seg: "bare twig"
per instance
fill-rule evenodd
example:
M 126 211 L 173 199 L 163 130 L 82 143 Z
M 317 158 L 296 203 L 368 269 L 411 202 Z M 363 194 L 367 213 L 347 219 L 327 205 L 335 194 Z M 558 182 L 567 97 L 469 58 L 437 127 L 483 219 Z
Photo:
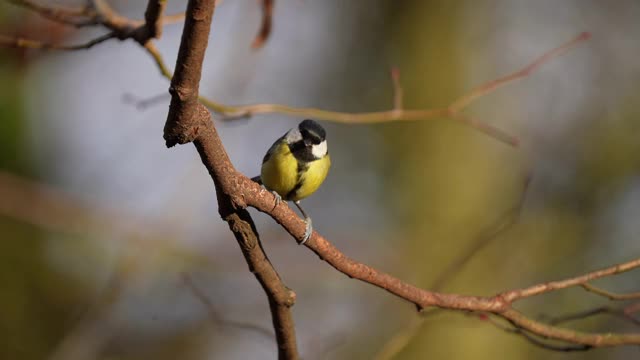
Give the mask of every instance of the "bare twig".
M 41 5 L 35 2 L 28 0 L 6 0 L 6 1 L 25 8 L 34 12 L 47 19 L 60 23 L 77 27 L 96 25 L 99 23 L 96 18 L 96 15 L 92 8 L 88 6 L 74 7 L 69 7 L 46 5 Z
M 506 301 L 511 302 L 524 298 L 533 296 L 559 289 L 563 289 L 575 286 L 581 286 L 593 280 L 609 276 L 623 273 L 640 267 L 640 258 L 633 260 L 579 276 L 559 281 L 554 281 L 536 285 L 526 288 L 507 291 L 498 295 Z
M 144 44 L 144 48 L 147 52 L 152 58 L 156 64 L 156 65 L 160 71 L 161 75 L 170 80 L 173 76 L 171 72 L 165 63 L 159 51 L 153 42 L 150 41 Z
M 163 13 L 167 3 L 167 0 L 148 0 L 144 21 L 129 19 L 119 14 L 103 0 L 90 0 L 88 6 L 73 8 L 40 5 L 29 0 L 8 0 L 17 5 L 22 6 L 54 21 L 79 27 L 93 25 L 102 25 L 111 32 L 84 44 L 76 45 L 49 44 L 30 39 L 10 38 L 3 36 L 0 40 L 0 46 L 19 47 L 25 48 L 55 50 L 75 50 L 86 49 L 110 39 L 116 38 L 120 40 L 132 39 L 144 46 L 153 39 L 159 39 L 162 33 L 163 19 Z M 169 18 L 173 22 L 180 20 L 183 16 L 179 14 Z
M 177 14 L 167 15 L 163 17 L 163 23 L 164 25 L 168 25 L 184 21 L 185 14 L 183 13 L 179 13 Z
M 165 92 L 149 97 L 141 99 L 130 93 L 125 93 L 122 98 L 124 103 L 133 105 L 140 110 L 144 110 L 156 104 L 160 103 L 165 102 L 170 99 L 170 95 Z
M 29 39 L 17 38 L 0 35 L 0 46 L 9 47 L 35 49 L 49 49 L 71 51 L 85 49 L 89 49 L 105 41 L 116 37 L 115 33 L 111 32 L 82 44 L 72 45 L 52 44 Z
M 580 285 L 586 290 L 594 293 L 608 298 L 611 300 L 627 300 L 640 299 L 640 292 L 629 293 L 623 294 L 619 294 L 607 291 L 603 289 L 594 286 L 588 283 L 585 283 Z
M 400 70 L 395 66 L 391 68 L 390 73 L 392 81 L 393 87 L 393 96 L 394 94 L 393 101 L 393 110 L 403 110 L 403 89 L 401 85 L 400 78 Z
M 219 114 L 225 119 L 242 118 L 260 114 L 276 113 L 299 117 L 304 117 L 336 122 L 355 124 L 421 120 L 440 118 L 448 118 L 456 120 L 477 130 L 512 146 L 516 146 L 519 142 L 517 138 L 493 126 L 474 118 L 462 114 L 461 111 L 465 109 L 482 95 L 487 95 L 500 87 L 527 76 L 552 59 L 561 55 L 577 44 L 590 38 L 590 34 L 585 32 L 563 45 L 544 54 L 521 70 L 496 80 L 481 85 L 455 100 L 448 107 L 421 110 L 399 109 L 395 108 L 387 111 L 356 113 L 349 113 L 310 108 L 298 108 L 285 105 L 264 103 L 234 106 L 226 105 L 201 97 L 200 101 L 211 110 Z M 152 55 L 163 75 L 170 79 L 171 74 L 158 51 L 157 52 Z
M 449 108 L 454 111 L 459 111 L 467 107 L 471 103 L 480 97 L 494 91 L 498 88 L 511 83 L 515 81 L 526 77 L 553 58 L 560 56 L 568 51 L 580 43 L 589 39 L 592 35 L 587 32 L 582 32 L 578 36 L 566 43 L 544 54 L 524 68 L 516 72 L 501 78 L 486 83 L 474 89 L 467 94 L 461 97 L 451 104 Z
M 554 344 L 543 340 L 531 333 L 523 329 L 512 323 L 512 326 L 505 325 L 494 319 L 488 314 L 484 314 L 480 313 L 478 317 L 481 319 L 490 323 L 494 326 L 508 333 L 519 335 L 532 344 L 539 347 L 549 350 L 563 352 L 567 352 L 586 351 L 592 348 L 594 346 L 588 345 L 568 345 Z
M 525 77 L 550 60 L 561 55 L 577 44 L 588 39 L 591 34 L 583 33 L 571 41 L 546 53 L 524 68 L 514 73 L 482 85 L 454 101 L 448 107 L 422 110 L 401 109 L 401 93 L 395 97 L 394 109 L 386 111 L 363 113 L 348 113 L 309 108 L 297 108 L 276 104 L 255 104 L 235 106 L 227 106 L 200 96 L 200 102 L 226 119 L 249 117 L 257 114 L 276 113 L 293 116 L 314 118 L 320 120 L 348 123 L 371 123 L 397 121 L 422 120 L 440 118 L 448 118 L 458 121 L 500 141 L 515 146 L 519 143 L 518 139 L 502 130 L 472 117 L 460 113 L 478 98 L 514 81 Z M 159 37 L 161 33 L 162 17 L 165 0 L 150 0 L 148 4 L 144 22 L 128 19 L 118 14 L 102 0 L 92 0 L 92 9 L 95 13 L 94 20 L 111 30 L 117 38 L 122 40 L 131 38 L 143 45 L 154 59 L 163 76 L 170 79 L 172 75 L 159 53 L 150 40 L 155 37 Z M 263 29 L 270 28 L 274 0 L 263 0 Z M 64 48 L 64 46 L 48 46 L 40 48 Z
M 225 319 L 216 309 L 205 293 L 196 285 L 188 274 L 182 273 L 182 282 L 188 287 L 193 294 L 205 307 L 213 323 L 218 326 L 237 328 L 243 330 L 248 330 L 256 333 L 270 340 L 274 337 L 273 333 L 267 329 L 254 324 L 229 320 Z
M 272 30 L 273 7 L 274 7 L 275 0 L 260 0 L 262 8 L 262 22 L 259 30 L 252 44 L 252 49 L 258 49 L 264 46 L 270 35 Z
M 624 320 L 628 321 L 637 326 L 640 326 L 640 320 L 636 318 L 631 314 L 626 313 L 625 308 L 616 308 L 608 306 L 600 306 L 594 308 L 558 316 L 541 316 L 540 318 L 553 325 L 557 325 L 571 321 L 582 320 L 596 315 L 605 314 L 622 318 Z

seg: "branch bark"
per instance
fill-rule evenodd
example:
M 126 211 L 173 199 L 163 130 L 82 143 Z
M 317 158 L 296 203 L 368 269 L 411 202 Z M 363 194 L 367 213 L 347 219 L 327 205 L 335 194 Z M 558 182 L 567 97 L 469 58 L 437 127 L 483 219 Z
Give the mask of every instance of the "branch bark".
M 295 293 L 285 286 L 264 251 L 252 218 L 246 209 L 246 205 L 240 196 L 241 192 L 235 180 L 242 176 L 233 168 L 214 126 L 210 113 L 198 100 L 198 91 L 201 71 L 208 40 L 215 2 L 203 0 L 190 0 L 187 8 L 184 28 L 176 65 L 176 71 L 171 82 L 170 92 L 172 97 L 164 135 L 168 147 L 189 142 L 193 142 L 215 185 L 220 215 L 228 224 L 240 247 L 251 272 L 255 275 L 268 297 L 278 348 L 278 359 L 297 359 L 298 355 L 293 317 L 290 309 L 295 301 Z

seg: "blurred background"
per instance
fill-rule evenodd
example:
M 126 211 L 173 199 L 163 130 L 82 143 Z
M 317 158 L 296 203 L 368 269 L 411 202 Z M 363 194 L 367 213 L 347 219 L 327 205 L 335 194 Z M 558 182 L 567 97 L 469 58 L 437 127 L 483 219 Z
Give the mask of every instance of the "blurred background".
M 639 256 L 640 166 L 639 150 L 640 6 L 639 2 L 490 0 L 486 1 L 278 0 L 275 5 L 273 33 L 262 50 L 252 50 L 250 45 L 260 25 L 261 9 L 256 0 L 224 1 L 216 11 L 200 89 L 204 96 L 228 104 L 263 102 L 354 112 L 390 109 L 394 98 L 389 68 L 398 67 L 408 109 L 443 107 L 473 87 L 518 70 L 543 53 L 588 30 L 594 37 L 526 78 L 477 101 L 467 113 L 519 137 L 522 145 L 516 149 L 449 119 L 364 125 L 325 123 L 334 166 L 321 190 L 304 202 L 316 229 L 349 256 L 422 287 L 479 296 L 578 274 Z M 0 359 L 274 359 L 276 351 L 266 297 L 248 268 L 231 233 L 218 215 L 213 186 L 192 145 L 166 149 L 161 135 L 168 108 L 167 83 L 144 50 L 131 41 L 109 41 L 85 52 L 51 52 L 0 48 Z M 287 285 L 298 294 L 294 311 L 300 354 L 305 359 L 628 359 L 638 354 L 634 347 L 598 349 L 582 353 L 549 352 L 474 317 L 443 311 L 420 320 L 415 308 L 383 291 L 341 275 L 296 242 L 264 214 L 252 211 L 268 254 Z M 276 114 L 216 124 L 233 163 L 248 176 L 257 175 L 263 155 L 274 140 L 301 120 Z M 0 3 L 1 34 L 72 44 L 83 42 L 106 32 L 98 28 L 77 30 L 48 21 L 4 1 Z M 521 301 L 517 307 L 533 317 L 558 316 L 613 303 L 577 288 Z M 619 317 L 600 316 L 568 324 L 584 331 L 639 331 Z M 174 67 L 182 24 L 166 26 L 158 45 L 167 63 Z M 617 292 L 639 290 L 633 273 L 595 283 Z M 127 17 L 143 18 L 145 2 L 109 1 Z M 481 243 L 485 243 L 464 265 L 448 266 Z M 170 1 L 168 14 L 184 11 L 187 1 Z M 132 103 L 149 98 L 157 99 L 143 110 Z M 482 240 L 502 224 L 509 225 L 488 241 Z M 518 216 L 512 210 L 523 203 Z M 74 5 L 82 1 L 54 2 Z

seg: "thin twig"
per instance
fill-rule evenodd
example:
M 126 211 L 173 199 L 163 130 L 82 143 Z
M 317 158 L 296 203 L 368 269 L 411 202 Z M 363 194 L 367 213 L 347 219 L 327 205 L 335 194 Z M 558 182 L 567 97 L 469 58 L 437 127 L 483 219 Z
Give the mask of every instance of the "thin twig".
M 200 96 L 200 101 L 211 110 L 221 115 L 223 119 L 231 120 L 232 119 L 250 117 L 254 115 L 274 113 L 304 118 L 311 118 L 342 123 L 356 124 L 422 120 L 438 118 L 451 118 L 512 146 L 517 146 L 519 142 L 517 138 L 500 129 L 474 118 L 461 114 L 462 111 L 481 96 L 489 94 L 498 88 L 525 77 L 534 72 L 544 64 L 566 52 L 571 48 L 579 43 L 588 40 L 591 34 L 585 32 L 563 45 L 544 54 L 524 68 L 502 78 L 483 84 L 455 100 L 448 107 L 421 110 L 399 109 L 395 108 L 391 110 L 375 112 L 353 113 L 341 112 L 312 108 L 298 108 L 285 105 L 264 103 L 233 106 L 225 105 Z M 163 76 L 171 79 L 171 74 L 158 51 L 152 55 Z
M 544 54 L 524 68 L 516 72 L 501 78 L 486 83 L 472 90 L 466 95 L 462 96 L 449 106 L 453 111 L 459 111 L 465 108 L 474 101 L 490 92 L 492 92 L 498 88 L 528 76 L 544 64 L 553 58 L 558 57 L 567 52 L 578 44 L 587 40 L 592 36 L 587 32 L 582 32 L 572 40 Z
M 47 5 L 45 6 L 29 0 L 5 0 L 8 2 L 34 12 L 47 19 L 60 23 L 77 27 L 95 25 L 99 23 L 95 17 L 95 13 L 89 6 L 73 7 L 55 6 Z
M 21 38 L 9 37 L 0 34 L 0 46 L 19 48 L 54 50 L 72 51 L 84 49 L 89 49 L 96 45 L 116 37 L 115 33 L 111 32 L 91 40 L 85 43 L 73 45 L 68 45 L 47 43 L 35 40 Z
M 640 326 L 640 320 L 629 314 L 626 313 L 624 308 L 620 309 L 607 306 L 600 306 L 594 308 L 558 316 L 541 316 L 540 318 L 552 325 L 557 325 L 572 321 L 581 320 L 601 314 L 606 314 L 622 318 L 623 320 L 628 321 L 636 326 Z
M 582 275 L 558 281 L 554 281 L 536 285 L 526 288 L 507 291 L 498 295 L 506 301 L 511 302 L 524 298 L 533 296 L 559 289 L 563 289 L 575 286 L 581 286 L 593 280 L 630 271 L 640 267 L 640 258 L 632 260 Z
M 261 5 L 262 9 L 262 20 L 260 28 L 251 46 L 254 49 L 258 49 L 264 46 L 270 35 L 272 30 L 273 19 L 273 9 L 275 0 L 260 0 Z
M 177 14 L 173 14 L 164 16 L 163 19 L 163 25 L 169 25 L 184 21 L 185 15 L 184 13 L 179 13 Z
M 400 78 L 400 70 L 395 66 L 391 68 L 390 73 L 392 81 L 393 87 L 393 110 L 403 110 L 403 89 L 401 85 Z
M 603 289 L 594 286 L 588 283 L 585 283 L 580 285 L 586 290 L 602 296 L 606 297 L 611 300 L 627 300 L 640 299 L 640 292 L 629 293 L 623 294 L 619 294 L 607 291 Z
M 181 277 L 183 282 L 197 299 L 204 305 L 211 319 L 215 325 L 225 327 L 232 327 L 244 330 L 248 330 L 259 334 L 270 340 L 273 340 L 274 335 L 271 331 L 267 329 L 254 324 L 236 321 L 227 320 L 216 311 L 215 307 L 208 297 L 194 282 L 189 274 L 183 273 Z
M 531 333 L 523 329 L 512 323 L 512 326 L 507 326 L 494 319 L 488 314 L 479 314 L 481 319 L 488 322 L 494 326 L 508 333 L 519 335 L 527 341 L 536 346 L 549 350 L 563 352 L 580 352 L 589 350 L 594 346 L 588 345 L 567 345 L 553 344 L 542 340 Z

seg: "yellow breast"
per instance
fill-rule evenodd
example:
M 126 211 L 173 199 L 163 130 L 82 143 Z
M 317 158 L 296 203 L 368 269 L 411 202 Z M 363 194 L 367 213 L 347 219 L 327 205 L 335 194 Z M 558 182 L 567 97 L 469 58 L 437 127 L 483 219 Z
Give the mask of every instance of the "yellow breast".
M 331 163 L 328 153 L 326 156 L 318 160 L 308 163 L 308 169 L 302 175 L 300 181 L 301 184 L 299 188 L 288 200 L 297 201 L 309 196 L 318 189 L 325 179 L 328 173 Z
M 299 168 L 297 159 L 294 157 L 286 143 L 282 141 L 272 148 L 271 154 L 268 160 L 262 164 L 261 175 L 261 179 L 265 187 L 270 190 L 275 191 L 285 200 L 296 201 L 304 198 L 316 191 L 325 179 L 328 173 L 331 162 L 328 155 L 321 159 L 306 163 L 306 169 Z
M 272 148 L 272 152 L 269 159 L 262 164 L 261 173 L 261 179 L 265 187 L 270 190 L 275 191 L 283 198 L 295 187 L 298 178 L 297 171 L 297 161 L 284 141 L 280 141 L 275 148 Z

